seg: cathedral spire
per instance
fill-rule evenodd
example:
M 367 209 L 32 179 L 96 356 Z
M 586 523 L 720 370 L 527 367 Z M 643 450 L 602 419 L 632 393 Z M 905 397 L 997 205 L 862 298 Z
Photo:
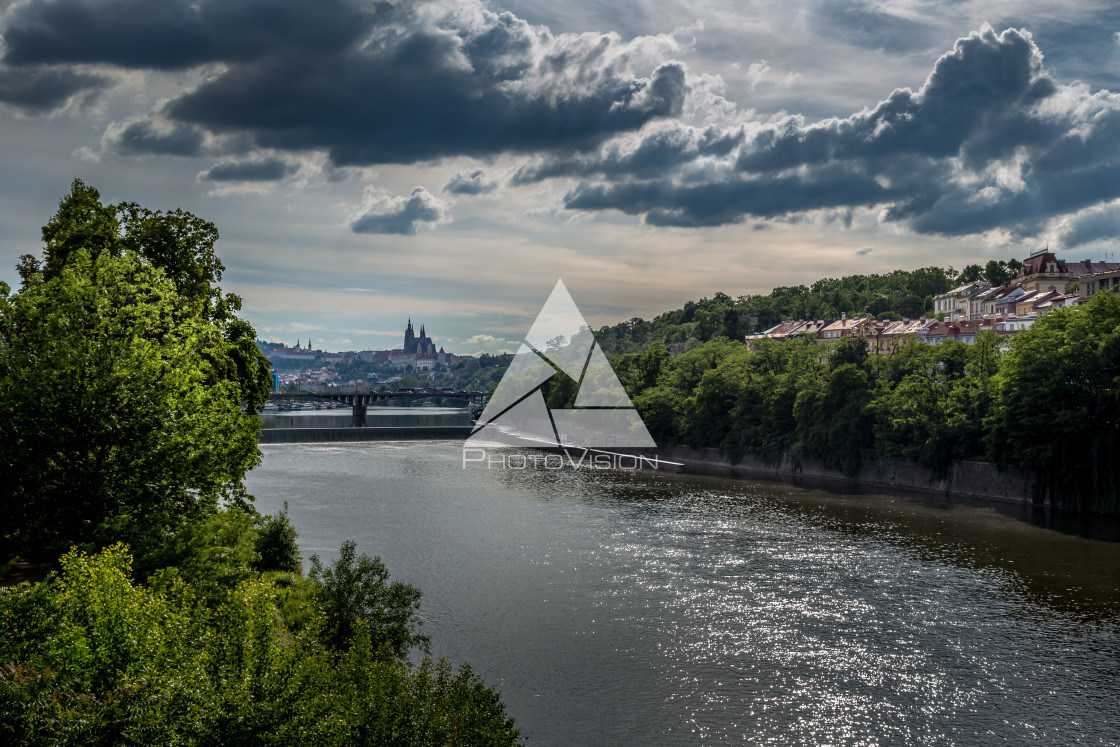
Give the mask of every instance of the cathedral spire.
M 417 342 L 414 333 L 414 327 L 409 316 L 408 324 L 405 331 L 404 338 L 403 352 L 407 354 L 416 353 L 417 351 Z

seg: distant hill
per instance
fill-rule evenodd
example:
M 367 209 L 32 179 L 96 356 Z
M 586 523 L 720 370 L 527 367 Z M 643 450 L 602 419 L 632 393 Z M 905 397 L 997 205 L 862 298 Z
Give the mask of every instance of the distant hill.
M 839 318 L 841 314 L 873 316 L 877 318 L 914 318 L 933 313 L 933 297 L 949 290 L 967 273 L 983 276 L 986 271 L 975 264 L 959 273 L 951 268 L 927 267 L 912 271 L 898 270 L 885 274 L 856 275 L 818 280 L 811 285 L 775 287 L 769 294 L 732 297 L 724 293 L 686 303 L 682 308 L 663 313 L 648 322 L 638 317 L 596 330 L 596 339 L 609 356 L 645 351 L 652 343 L 659 343 L 676 352 L 691 349 L 716 337 L 740 340 L 746 335 L 768 329 L 785 319 L 806 319 Z M 993 262 L 995 271 L 1008 273 L 1008 263 Z

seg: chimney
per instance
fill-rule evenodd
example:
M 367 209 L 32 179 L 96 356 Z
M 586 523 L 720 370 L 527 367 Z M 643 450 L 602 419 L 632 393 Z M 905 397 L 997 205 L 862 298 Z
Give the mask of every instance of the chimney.
M 846 320 L 846 312 L 842 312 L 841 316 L 841 320 L 843 321 Z

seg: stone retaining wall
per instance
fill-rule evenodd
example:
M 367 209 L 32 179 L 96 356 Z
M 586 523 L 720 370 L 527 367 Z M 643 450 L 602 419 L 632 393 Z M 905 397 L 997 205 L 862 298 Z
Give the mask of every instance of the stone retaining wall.
M 750 456 L 735 461 L 716 449 L 679 446 L 661 449 L 660 454 L 664 459 L 683 463 L 685 472 L 771 480 L 818 483 L 834 489 L 901 491 L 1028 505 L 1032 503 L 1032 477 L 1027 473 L 1015 468 L 999 469 L 993 463 L 964 461 L 953 464 L 946 479 L 937 479 L 931 471 L 912 462 L 901 460 L 881 460 L 865 463 L 854 477 L 849 477 L 814 460 L 793 460 L 787 457 L 778 465 L 770 464 Z

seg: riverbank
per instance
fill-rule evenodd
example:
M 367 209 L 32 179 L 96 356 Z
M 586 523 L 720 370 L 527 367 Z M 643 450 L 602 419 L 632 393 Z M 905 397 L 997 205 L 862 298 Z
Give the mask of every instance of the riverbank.
M 864 463 L 854 477 L 850 477 L 813 459 L 786 457 L 777 465 L 750 456 L 734 459 L 717 449 L 674 446 L 648 451 L 663 461 L 680 464 L 672 471 L 750 479 L 760 479 L 855 492 L 882 491 L 899 491 L 934 496 L 998 502 L 1024 506 L 1032 506 L 1032 476 L 1012 466 L 1002 470 L 988 462 L 962 461 L 954 463 L 944 479 L 938 477 L 930 470 L 905 460 L 878 460 Z M 260 444 L 295 443 L 326 443 L 466 439 L 471 433 L 471 426 L 419 426 L 415 427 L 302 428 L 263 429 L 260 433 Z
M 735 460 L 714 448 L 698 448 L 677 446 L 658 449 L 659 457 L 684 464 L 683 471 L 689 473 L 789 482 L 799 485 L 857 492 L 880 491 L 898 491 L 934 496 L 996 502 L 1025 506 L 1032 506 L 1032 475 L 1013 467 L 1001 470 L 993 463 L 968 461 L 955 462 L 944 479 L 940 479 L 931 471 L 912 462 L 901 460 L 878 460 L 864 463 L 856 474 L 850 477 L 815 460 L 786 457 L 777 465 L 749 456 Z

